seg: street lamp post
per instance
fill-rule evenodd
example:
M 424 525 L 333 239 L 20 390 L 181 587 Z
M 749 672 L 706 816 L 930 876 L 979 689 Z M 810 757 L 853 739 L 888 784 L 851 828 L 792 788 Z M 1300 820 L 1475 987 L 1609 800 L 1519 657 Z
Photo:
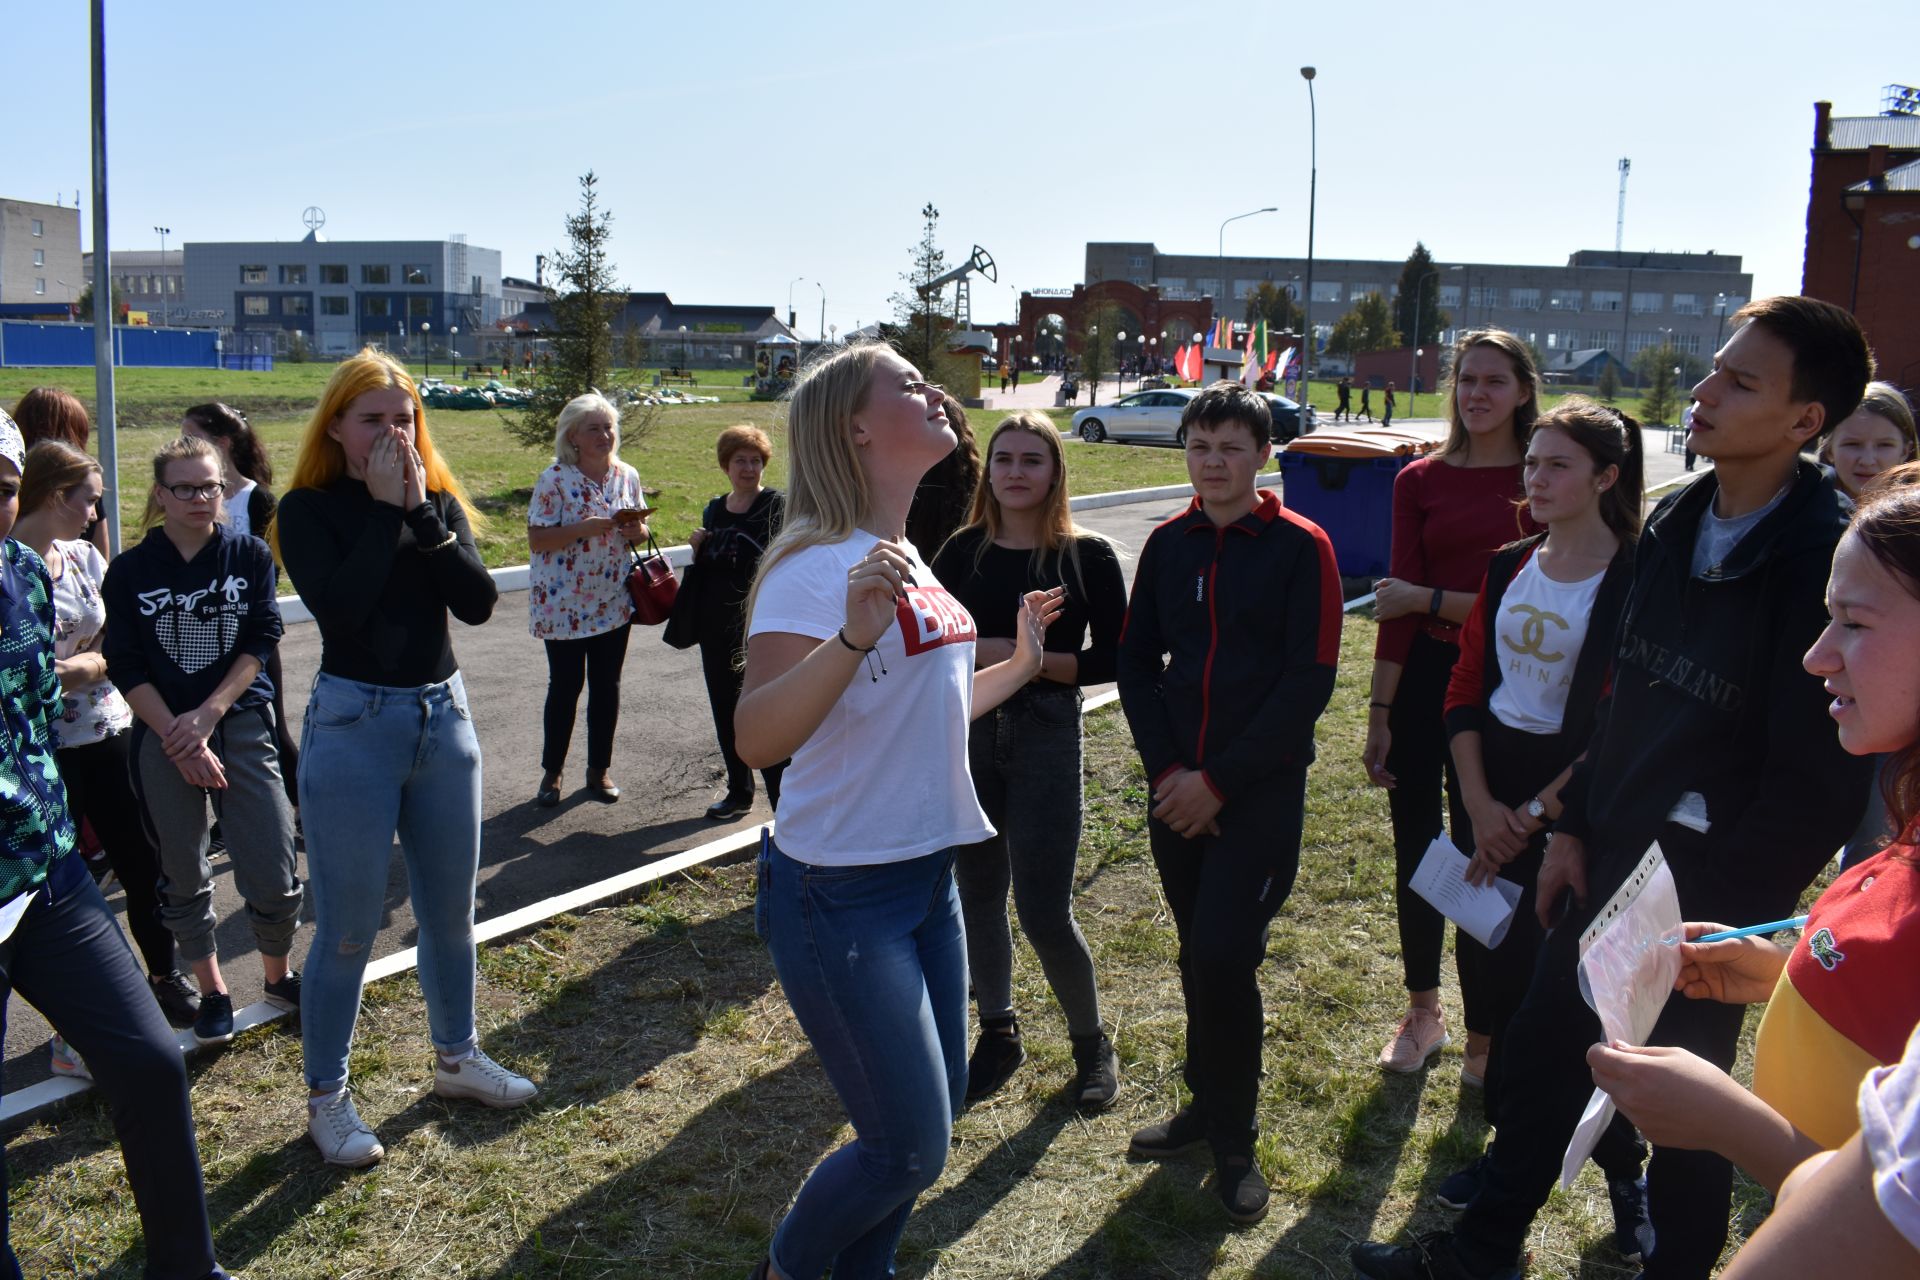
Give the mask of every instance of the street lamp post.
M 458 365 L 457 341 L 457 337 L 459 330 L 457 324 L 449 328 L 450 366 Z
M 1231 290 L 1227 280 L 1224 262 L 1224 228 L 1231 222 L 1266 213 L 1277 212 L 1277 207 L 1270 206 L 1229 217 L 1220 224 L 1217 239 L 1218 296 L 1222 302 L 1231 301 Z
M 1115 333 L 1113 350 L 1116 363 L 1116 399 L 1124 394 L 1124 344 L 1127 338 L 1127 334 L 1123 329 Z
M 1136 336 L 1137 351 L 1136 358 L 1136 367 L 1137 389 L 1144 388 L 1145 362 L 1148 339 L 1144 333 Z
M 426 376 L 431 377 L 430 322 L 422 321 L 419 327 L 422 335 L 423 355 Z
M 805 277 L 795 277 L 789 284 L 789 293 L 787 317 L 787 323 L 790 328 L 794 327 L 795 315 L 793 303 L 793 287 L 795 283 L 804 282 Z
M 1418 376 L 1418 362 L 1423 349 L 1416 345 L 1421 341 L 1420 320 L 1424 296 L 1424 289 L 1430 274 L 1438 273 L 1422 273 L 1417 283 L 1416 294 L 1416 303 L 1413 313 L 1413 333 L 1409 335 L 1410 345 L 1413 349 L 1413 362 L 1409 378 L 1409 418 L 1413 415 L 1413 396 L 1417 395 L 1415 389 Z
M 171 228 L 155 225 L 154 230 L 160 238 L 161 253 L 160 272 L 156 282 L 161 296 L 162 326 L 169 324 L 170 313 L 165 294 L 166 270 L 166 237 L 171 234 Z
M 683 361 L 682 370 L 683 374 L 688 374 L 690 366 L 690 351 L 688 346 L 687 325 L 679 325 L 679 332 L 682 338 L 683 348 Z
M 821 298 L 820 325 L 819 334 L 820 340 L 824 342 L 826 338 L 826 329 L 825 314 L 827 301 L 822 282 L 815 281 L 816 285 L 819 290 Z
M 1716 295 L 1715 308 L 1715 314 L 1717 318 L 1716 329 L 1715 354 L 1717 355 L 1722 341 L 1724 322 L 1727 303 L 1727 298 L 1725 292 L 1721 292 Z
M 1303 345 L 1300 398 L 1303 408 L 1310 403 L 1311 360 L 1314 353 L 1314 337 L 1311 315 L 1314 250 L 1314 228 L 1317 199 L 1317 108 L 1313 88 L 1316 71 L 1311 65 L 1299 69 L 1309 91 L 1310 115 L 1310 180 L 1309 235 L 1306 271 L 1306 295 L 1303 301 Z

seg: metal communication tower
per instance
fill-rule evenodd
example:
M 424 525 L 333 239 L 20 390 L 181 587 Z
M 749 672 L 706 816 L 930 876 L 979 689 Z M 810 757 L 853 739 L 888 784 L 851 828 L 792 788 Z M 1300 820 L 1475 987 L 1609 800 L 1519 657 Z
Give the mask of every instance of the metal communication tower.
M 1621 158 L 1618 163 L 1619 181 L 1618 203 L 1617 208 L 1615 249 L 1617 254 L 1623 247 L 1624 218 L 1627 184 L 1631 161 L 1627 158 Z

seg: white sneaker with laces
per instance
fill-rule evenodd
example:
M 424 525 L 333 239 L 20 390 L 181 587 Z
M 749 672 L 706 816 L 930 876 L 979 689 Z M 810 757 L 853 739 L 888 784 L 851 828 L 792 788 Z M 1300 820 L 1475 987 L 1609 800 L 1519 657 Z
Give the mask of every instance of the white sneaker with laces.
M 308 1100 L 309 1132 L 327 1163 L 354 1168 L 366 1167 L 381 1161 L 385 1149 L 378 1138 L 358 1115 L 353 1103 L 350 1089 L 344 1087 L 333 1093 Z
M 505 1068 L 477 1048 L 468 1056 L 451 1062 L 436 1055 L 434 1093 L 443 1097 L 471 1099 L 495 1108 L 508 1108 L 523 1105 L 537 1096 L 538 1089 L 530 1080 Z

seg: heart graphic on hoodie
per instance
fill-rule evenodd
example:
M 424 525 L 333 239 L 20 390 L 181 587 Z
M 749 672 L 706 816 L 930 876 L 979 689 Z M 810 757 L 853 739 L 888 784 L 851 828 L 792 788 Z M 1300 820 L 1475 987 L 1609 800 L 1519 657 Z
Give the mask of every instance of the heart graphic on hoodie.
M 190 675 L 199 672 L 231 652 L 237 641 L 241 618 L 234 613 L 218 612 L 203 617 L 196 611 L 176 609 L 154 620 L 154 633 L 166 655 L 185 673 Z

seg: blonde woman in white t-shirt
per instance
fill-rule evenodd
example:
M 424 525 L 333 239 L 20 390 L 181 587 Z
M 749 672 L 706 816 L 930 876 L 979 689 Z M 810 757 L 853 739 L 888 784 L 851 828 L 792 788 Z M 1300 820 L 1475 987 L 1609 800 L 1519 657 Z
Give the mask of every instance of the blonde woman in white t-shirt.
M 768 551 L 749 600 L 746 671 L 735 720 L 737 753 L 750 768 L 792 759 L 782 784 L 777 843 L 762 841 L 756 918 L 785 992 L 855 1128 L 855 1139 L 823 1160 L 800 1190 L 754 1277 L 813 1280 L 831 1266 L 835 1280 L 886 1276 L 914 1199 L 940 1176 L 966 1085 L 967 972 L 960 908 L 952 873 L 954 849 L 993 834 L 973 790 L 967 760 L 968 722 L 1004 701 L 1040 671 L 1042 634 L 1061 606 L 1057 591 L 1024 596 L 1012 658 L 975 671 L 973 618 L 936 580 L 903 529 L 920 478 L 956 446 L 940 390 L 885 344 L 860 344 L 838 351 L 802 372 L 789 406 L 790 483 L 785 531 Z
M 1531 516 L 1547 530 L 1496 552 L 1465 626 L 1445 702 L 1450 748 L 1470 822 L 1452 838 L 1471 859 L 1466 878 L 1481 885 L 1502 877 L 1523 888 L 1507 937 L 1493 951 L 1457 931 L 1456 952 L 1468 1036 L 1462 1082 L 1485 1089 L 1486 1116 L 1498 1124 L 1501 1078 L 1499 1041 L 1528 987 L 1542 931 L 1533 905 L 1535 881 L 1572 764 L 1585 751 L 1611 668 L 1613 640 L 1627 597 L 1641 518 L 1644 464 L 1640 428 L 1632 418 L 1584 397 L 1571 396 L 1538 418 L 1530 427 L 1523 466 L 1525 500 Z M 1644 1152 L 1627 1124 L 1615 1122 L 1594 1155 L 1610 1182 L 1637 1193 Z M 1443 1181 L 1438 1196 L 1449 1207 L 1463 1208 L 1479 1187 L 1480 1163 Z

